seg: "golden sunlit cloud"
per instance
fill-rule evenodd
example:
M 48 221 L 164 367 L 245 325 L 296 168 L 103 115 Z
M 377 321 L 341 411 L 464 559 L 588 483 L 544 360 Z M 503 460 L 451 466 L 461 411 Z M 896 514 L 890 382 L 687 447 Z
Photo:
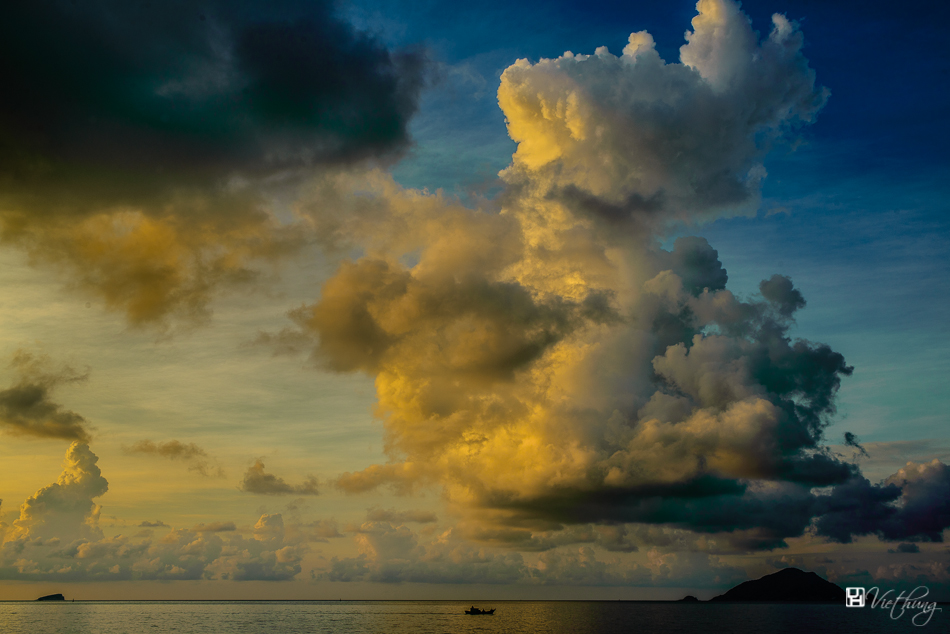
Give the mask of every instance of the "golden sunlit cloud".
M 590 522 L 651 524 L 717 535 L 738 550 L 775 548 L 798 536 L 863 480 L 858 469 L 822 447 L 841 379 L 852 372 L 842 356 L 825 345 L 792 340 L 788 333 L 805 300 L 787 276 L 775 275 L 760 284 L 760 296 L 744 301 L 726 289 L 727 276 L 715 251 L 703 238 L 679 238 L 668 252 L 657 241 L 672 224 L 755 211 L 764 174 L 762 159 L 773 144 L 793 141 L 796 128 L 811 121 L 827 98 L 801 52 L 802 37 L 795 24 L 776 14 L 770 35 L 761 42 L 737 4 L 723 0 L 702 0 L 677 64 L 661 60 L 648 33 L 634 33 L 620 58 L 605 50 L 530 63 L 522 59 L 502 73 L 498 99 L 518 148 L 502 177 L 507 185 L 500 212 L 466 210 L 439 195 L 402 190 L 378 172 L 316 178 L 297 209 L 332 245 L 362 247 L 363 257 L 344 261 L 315 302 L 290 313 L 300 329 L 271 336 L 274 343 L 314 337 L 314 358 L 337 371 L 360 371 L 374 377 L 389 462 L 340 476 L 334 484 L 351 494 L 387 485 L 404 494 L 420 486 L 438 485 L 473 539 L 527 544 L 539 533 Z M 819 524 L 817 531 L 836 540 L 881 528 Z M 870 487 L 880 505 L 894 501 L 892 491 Z M 831 497 L 815 496 L 812 487 L 841 486 Z

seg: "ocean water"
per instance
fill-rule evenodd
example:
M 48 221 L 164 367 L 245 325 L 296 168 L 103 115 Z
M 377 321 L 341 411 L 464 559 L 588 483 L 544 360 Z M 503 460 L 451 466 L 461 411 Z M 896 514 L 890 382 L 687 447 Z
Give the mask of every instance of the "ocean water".
M 0 602 L 0 634 L 164 634 L 205 634 L 312 633 L 344 634 L 366 632 L 429 634 L 479 633 L 558 634 L 666 632 L 696 634 L 733 633 L 737 634 L 796 633 L 874 634 L 889 632 L 948 632 L 950 606 L 934 615 L 926 625 L 915 626 L 910 612 L 894 620 L 886 610 L 828 605 L 735 604 L 688 604 L 649 602 L 579 602 L 510 601 L 479 604 L 483 608 L 496 607 L 494 616 L 470 616 L 463 613 L 471 604 L 447 601 L 238 602 L 68 602 L 62 603 Z

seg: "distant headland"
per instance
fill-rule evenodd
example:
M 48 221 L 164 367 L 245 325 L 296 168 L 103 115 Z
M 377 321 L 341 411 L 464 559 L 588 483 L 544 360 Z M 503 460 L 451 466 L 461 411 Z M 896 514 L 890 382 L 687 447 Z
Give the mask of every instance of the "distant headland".
M 741 583 L 721 595 L 712 598 L 710 602 L 759 602 L 782 603 L 845 603 L 845 590 L 837 585 L 824 579 L 814 572 L 808 572 L 795 568 L 787 568 L 761 578 Z M 690 602 L 695 601 L 695 597 L 686 597 L 680 601 Z
M 51 594 L 40 597 L 35 601 L 65 601 L 65 598 L 63 594 L 58 593 L 56 594 Z

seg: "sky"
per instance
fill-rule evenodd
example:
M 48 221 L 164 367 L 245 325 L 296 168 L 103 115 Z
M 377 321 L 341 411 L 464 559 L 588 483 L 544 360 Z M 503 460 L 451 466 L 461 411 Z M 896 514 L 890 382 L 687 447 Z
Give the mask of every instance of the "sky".
M 338 2 L 49 2 L 12 6 L 0 29 L 0 412 L 0 601 L 58 592 L 80 599 L 681 598 L 709 598 L 738 583 L 794 565 L 842 584 L 929 590 L 950 601 L 950 473 L 949 392 L 950 226 L 948 211 L 949 70 L 940 27 L 950 16 L 945 4 L 714 0 L 654 2 Z

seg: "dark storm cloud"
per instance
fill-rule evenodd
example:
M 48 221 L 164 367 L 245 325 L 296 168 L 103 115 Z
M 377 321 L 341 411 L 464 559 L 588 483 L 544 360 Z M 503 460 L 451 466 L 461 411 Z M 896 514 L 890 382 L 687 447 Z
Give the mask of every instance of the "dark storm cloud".
M 942 542 L 944 530 L 950 527 L 950 467 L 935 459 L 929 463 L 922 464 L 910 463 L 877 486 L 861 476 L 834 488 L 831 495 L 820 498 L 820 517 L 816 524 L 819 533 L 839 542 L 849 543 L 855 535 L 875 534 L 888 541 L 904 540 Z
M 627 489 L 606 490 L 597 492 L 561 491 L 552 496 L 533 500 L 528 504 L 514 504 L 510 507 L 517 510 L 516 518 L 544 517 L 570 525 L 584 522 L 659 525 L 710 534 L 723 534 L 723 539 L 739 550 L 758 550 L 785 547 L 785 538 L 800 536 L 808 527 L 814 515 L 814 497 L 805 486 L 781 483 L 763 490 L 750 490 L 748 483 L 712 477 L 701 477 L 692 482 L 672 485 L 653 485 Z M 494 505 L 504 508 L 505 502 L 494 500 Z
M 269 195 L 278 189 L 284 194 L 314 169 L 393 160 L 410 144 L 407 128 L 430 70 L 422 49 L 393 51 L 336 16 L 332 2 L 224 0 L 124 2 L 118 0 L 15 2 L 5 4 L 0 34 L 0 240 L 27 250 L 35 264 L 54 264 L 69 276 L 72 287 L 98 296 L 107 308 L 124 313 L 131 324 L 168 330 L 174 318 L 194 323 L 209 319 L 208 306 L 217 289 L 252 284 L 262 264 L 296 252 L 309 238 L 305 227 L 276 221 Z
M 0 27 L 0 76 L 5 90 L 0 106 L 0 167 L 7 178 L 43 183 L 69 180 L 66 165 L 82 171 L 81 177 L 95 177 L 100 169 L 114 169 L 127 176 L 113 183 L 120 191 L 133 171 L 142 170 L 152 176 L 167 169 L 179 175 L 222 176 L 233 170 L 256 172 L 328 161 L 351 160 L 398 151 L 408 143 L 406 124 L 414 112 L 426 72 L 426 58 L 421 51 L 391 52 L 371 36 L 358 32 L 333 14 L 331 3 L 325 1 L 260 3 L 207 0 L 196 2 L 53 2 L 12 2 Z
M 922 464 L 909 463 L 895 474 L 888 478 L 884 483 L 900 486 L 902 491 L 900 511 L 894 523 L 883 528 L 882 535 L 891 540 L 915 538 L 928 541 L 943 542 L 943 531 L 950 526 L 950 467 L 936 459 L 928 463 Z
M 821 501 L 821 516 L 816 523 L 818 534 L 828 537 L 835 541 L 846 543 L 852 541 L 852 534 L 869 534 L 878 531 L 880 527 L 893 521 L 898 510 L 892 505 L 901 495 L 901 488 L 893 484 L 885 486 L 873 485 L 865 478 L 858 477 L 842 485 L 837 486 L 829 496 Z
M 11 364 L 19 376 L 13 385 L 0 391 L 0 429 L 12 434 L 43 438 L 58 438 L 87 442 L 89 438 L 88 423 L 84 417 L 75 412 L 66 409 L 51 399 L 51 394 L 57 386 L 84 381 L 89 373 L 79 373 L 67 365 L 56 370 L 47 357 L 38 357 L 23 351 L 16 351 Z
M 817 447 L 824 430 L 830 423 L 830 416 L 836 412 L 834 399 L 841 383 L 841 378 L 852 375 L 853 367 L 847 365 L 843 356 L 824 344 L 812 344 L 802 340 L 792 341 L 786 335 L 786 328 L 768 319 L 756 334 L 756 348 L 750 360 L 750 371 L 755 380 L 773 396 L 774 401 L 787 415 L 789 423 L 780 429 L 776 440 L 785 451 Z M 848 472 L 839 472 L 837 478 L 824 482 L 812 480 L 814 485 L 831 484 L 846 479 Z M 808 461 L 827 463 L 828 457 L 820 454 L 809 457 Z
M 303 483 L 298 485 L 291 485 L 276 475 L 265 472 L 265 465 L 261 460 L 257 460 L 254 465 L 250 466 L 246 472 L 239 488 L 245 492 L 264 495 L 283 495 L 287 494 L 310 495 L 318 495 L 317 480 L 311 476 Z

